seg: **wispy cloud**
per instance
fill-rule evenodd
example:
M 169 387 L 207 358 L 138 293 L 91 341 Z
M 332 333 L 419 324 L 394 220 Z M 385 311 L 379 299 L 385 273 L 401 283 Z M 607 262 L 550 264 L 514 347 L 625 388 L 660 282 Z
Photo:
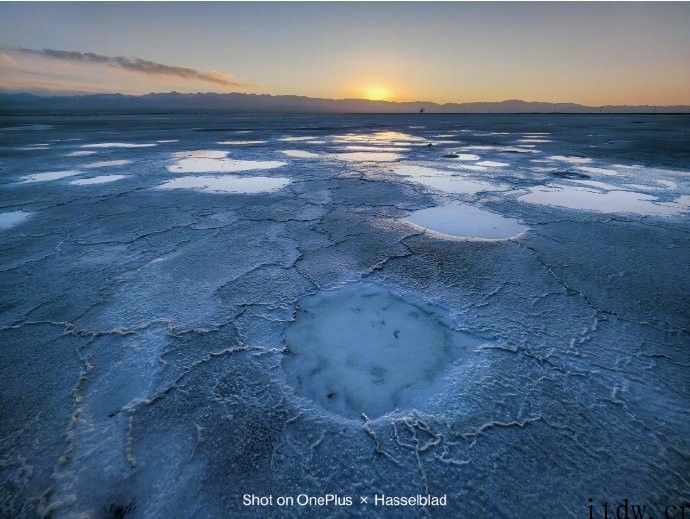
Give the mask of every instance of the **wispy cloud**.
M 47 49 L 38 50 L 18 47 L 18 48 L 7 49 L 11 52 L 29 56 L 34 56 L 61 61 L 97 64 L 123 69 L 131 72 L 153 76 L 166 76 L 212 83 L 228 87 L 245 88 L 260 88 L 260 85 L 237 81 L 234 77 L 228 74 L 214 71 L 203 71 L 187 67 L 167 65 L 135 57 L 107 56 L 90 52 L 84 52 Z

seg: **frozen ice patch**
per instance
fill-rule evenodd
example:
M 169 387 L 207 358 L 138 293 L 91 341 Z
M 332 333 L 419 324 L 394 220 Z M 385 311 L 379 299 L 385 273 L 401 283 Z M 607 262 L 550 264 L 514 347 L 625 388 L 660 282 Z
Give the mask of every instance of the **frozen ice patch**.
M 59 171 L 39 173 L 22 177 L 22 183 L 33 183 L 51 181 L 69 177 L 81 174 L 83 171 L 75 170 L 66 170 L 64 171 Z
M 549 159 L 574 164 L 583 164 L 588 163 L 593 160 L 590 158 L 575 156 L 568 156 L 554 155 L 548 157 Z
M 391 162 L 403 158 L 400 154 L 389 152 L 350 152 L 346 153 L 341 153 L 333 155 L 337 159 L 346 161 L 367 162 Z
M 203 151 L 187 152 L 177 153 L 172 155 L 178 159 L 175 164 L 168 166 L 169 171 L 175 173 L 227 173 L 257 170 L 264 170 L 277 168 L 286 165 L 286 162 L 276 161 L 256 161 L 248 160 L 230 159 L 227 152 L 211 150 Z
M 116 181 L 126 177 L 125 175 L 103 175 L 89 178 L 77 179 L 70 182 L 71 185 L 92 185 L 108 183 Z
M 427 142 L 427 139 L 401 132 L 393 131 L 385 131 L 368 134 L 357 133 L 351 134 L 347 134 L 334 136 L 333 142 L 340 143 L 358 143 L 374 145 L 382 144 L 385 145 L 407 145 L 415 143 L 422 143 Z
M 111 160 L 109 161 L 102 161 L 90 163 L 84 165 L 81 167 L 88 169 L 93 169 L 107 167 L 112 167 L 126 165 L 131 163 L 133 161 L 127 160 Z
M 82 151 L 75 151 L 65 154 L 66 157 L 76 157 L 92 155 L 99 153 L 96 151 L 80 150 Z
M 287 352 L 283 360 L 283 367 L 288 383 L 299 393 L 331 412 L 357 419 L 364 413 L 373 419 L 396 409 L 419 408 L 435 393 L 434 389 L 453 364 L 468 348 L 481 342 L 472 336 L 452 331 L 434 311 L 411 303 L 381 287 L 356 283 L 334 291 L 322 292 L 301 301 L 294 321 L 286 333 Z
M 158 186 L 156 189 L 166 190 L 179 189 L 190 189 L 204 192 L 215 193 L 227 193 L 252 194 L 277 191 L 290 183 L 289 178 L 275 177 L 246 177 L 224 176 L 185 176 L 168 181 Z
M 0 230 L 5 230 L 20 224 L 27 220 L 33 213 L 31 212 L 23 211 L 16 211 L 6 212 L 0 213 Z
M 442 170 L 426 167 L 414 165 L 400 165 L 392 169 L 395 173 L 407 177 L 412 181 L 433 189 L 449 193 L 464 194 L 473 195 L 480 192 L 489 191 L 501 191 L 509 188 L 504 185 L 491 183 L 467 178 L 452 171 Z
M 616 190 L 610 191 L 595 191 L 590 189 L 574 187 L 534 187 L 528 193 L 517 198 L 521 201 L 531 203 L 569 208 L 579 210 L 593 211 L 605 213 L 628 213 L 652 216 L 670 216 L 690 210 L 690 196 L 684 195 L 670 202 L 659 201 L 656 197 L 646 194 L 629 191 Z
M 514 239 L 527 229 L 515 219 L 508 218 L 498 214 L 466 204 L 451 204 L 416 211 L 412 213 L 404 220 L 419 228 L 422 228 L 442 237 L 474 241 L 492 241 Z
M 279 152 L 289 157 L 300 158 L 314 158 L 319 157 L 319 154 L 302 150 L 282 150 Z

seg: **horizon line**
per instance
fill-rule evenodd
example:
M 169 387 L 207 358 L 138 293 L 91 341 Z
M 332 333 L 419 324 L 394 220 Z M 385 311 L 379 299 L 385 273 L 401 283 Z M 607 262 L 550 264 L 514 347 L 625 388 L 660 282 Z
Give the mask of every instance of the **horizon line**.
M 208 95 L 223 96 L 236 95 L 256 97 L 270 97 L 275 98 L 288 97 L 339 102 L 362 102 L 372 104 L 399 105 L 415 104 L 422 105 L 426 104 L 442 107 L 451 105 L 500 104 L 513 102 L 528 104 L 561 105 L 572 105 L 595 108 L 618 107 L 637 107 L 664 108 L 677 107 L 690 108 L 690 104 L 651 104 L 647 103 L 637 104 L 607 104 L 591 105 L 573 101 L 552 101 L 526 100 L 518 98 L 512 98 L 495 101 L 455 101 L 445 102 L 414 100 L 406 101 L 384 100 L 386 99 L 376 100 L 356 97 L 344 98 L 315 97 L 297 94 L 281 94 L 238 92 L 221 92 L 205 91 L 189 92 L 167 91 L 140 93 L 141 94 L 116 92 L 53 93 L 39 94 L 29 91 L 6 91 L 0 90 L 0 95 L 10 96 L 15 95 L 25 95 L 43 99 L 68 97 L 72 98 L 102 96 L 115 96 L 137 98 L 159 95 L 174 95 L 189 96 Z

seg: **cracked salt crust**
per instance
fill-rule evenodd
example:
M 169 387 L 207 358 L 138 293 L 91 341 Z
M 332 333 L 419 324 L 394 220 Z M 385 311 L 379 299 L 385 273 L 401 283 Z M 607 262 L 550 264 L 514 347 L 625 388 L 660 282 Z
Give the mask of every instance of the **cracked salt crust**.
M 204 192 L 215 193 L 227 193 L 250 194 L 272 192 L 281 189 L 289 184 L 290 180 L 286 178 L 277 177 L 257 177 L 213 176 L 185 176 L 170 180 L 159 185 L 156 189 L 162 190 L 185 189 L 190 189 Z

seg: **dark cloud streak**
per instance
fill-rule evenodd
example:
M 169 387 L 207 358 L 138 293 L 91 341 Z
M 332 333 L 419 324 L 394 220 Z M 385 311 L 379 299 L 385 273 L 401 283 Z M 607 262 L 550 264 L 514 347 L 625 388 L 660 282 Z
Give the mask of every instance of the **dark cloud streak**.
M 38 50 L 18 47 L 10 49 L 11 52 L 63 61 L 97 64 L 124 69 L 132 72 L 155 76 L 169 76 L 192 80 L 197 80 L 229 87 L 250 88 L 257 88 L 258 85 L 240 82 L 235 80 L 227 74 L 212 71 L 208 72 L 186 67 L 166 65 L 136 57 L 132 58 L 120 56 L 111 57 L 90 52 L 69 51 L 50 49 L 44 49 Z

